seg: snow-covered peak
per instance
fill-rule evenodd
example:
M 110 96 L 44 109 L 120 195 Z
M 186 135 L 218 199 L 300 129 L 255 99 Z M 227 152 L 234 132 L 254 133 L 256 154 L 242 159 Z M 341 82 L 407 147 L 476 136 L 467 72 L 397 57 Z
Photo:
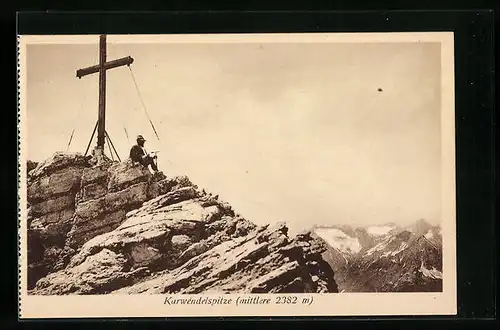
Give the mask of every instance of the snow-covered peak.
M 391 242 L 395 240 L 395 237 L 386 237 L 385 239 L 373 247 L 366 251 L 365 255 L 368 256 L 372 255 L 375 252 L 380 252 L 386 249 L 387 249 L 387 247 Z
M 345 233 L 341 230 L 336 228 L 317 228 L 315 231 L 317 235 L 327 242 L 332 247 L 344 253 L 354 254 L 358 253 L 361 249 L 361 245 L 359 241 L 356 237 L 351 237 Z
M 395 229 L 396 227 L 392 225 L 383 225 L 381 226 L 370 226 L 366 228 L 367 233 L 374 236 L 381 236 L 386 235 L 391 231 Z
M 429 229 L 425 235 L 423 236 L 427 239 L 432 239 L 434 237 L 434 233 L 433 233 L 432 229 Z
M 435 279 L 442 279 L 442 272 L 438 270 L 434 267 L 431 268 L 433 269 L 428 269 L 424 266 L 424 262 L 422 260 L 419 270 L 424 276 Z

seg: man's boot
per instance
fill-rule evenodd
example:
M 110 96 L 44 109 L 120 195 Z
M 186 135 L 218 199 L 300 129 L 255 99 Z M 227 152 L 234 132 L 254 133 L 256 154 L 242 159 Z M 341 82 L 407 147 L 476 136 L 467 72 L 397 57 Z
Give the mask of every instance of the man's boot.
M 150 164 L 152 169 L 156 172 L 158 172 L 158 169 L 154 158 L 150 158 Z
M 151 168 L 156 172 L 158 172 L 158 170 L 157 166 L 153 161 L 151 164 Z

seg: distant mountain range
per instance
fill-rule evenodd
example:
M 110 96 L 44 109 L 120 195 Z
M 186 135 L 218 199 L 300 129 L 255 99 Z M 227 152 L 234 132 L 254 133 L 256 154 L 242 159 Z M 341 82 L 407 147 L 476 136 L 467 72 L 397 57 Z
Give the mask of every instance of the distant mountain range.
M 442 291 L 442 242 L 441 227 L 421 219 L 407 226 L 401 226 L 391 223 L 363 227 L 341 226 L 314 226 L 313 234 L 327 243 L 328 249 L 323 254 L 323 258 L 329 263 L 334 271 L 339 292 L 437 292 Z

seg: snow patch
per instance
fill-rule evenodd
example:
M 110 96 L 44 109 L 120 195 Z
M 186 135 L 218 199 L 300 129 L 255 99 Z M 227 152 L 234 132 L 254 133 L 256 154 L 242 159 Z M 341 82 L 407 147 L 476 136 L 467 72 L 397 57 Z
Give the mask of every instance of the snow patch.
M 339 250 L 344 253 L 348 253 L 353 254 L 358 253 L 361 249 L 361 244 L 357 238 L 351 237 L 346 234 L 342 231 L 338 229 L 332 228 L 319 228 L 315 230 L 316 234 L 328 243 L 332 247 Z
M 408 247 L 408 245 L 406 242 L 402 242 L 401 244 L 396 250 L 392 251 L 387 251 L 383 253 L 380 257 L 381 258 L 393 257 Z M 384 250 L 387 246 L 393 239 L 392 238 L 389 240 L 385 240 L 372 248 L 370 250 L 366 251 L 366 255 L 371 255 L 375 252 Z
M 387 257 L 391 255 L 391 253 L 393 252 L 389 251 L 384 253 L 381 255 L 381 258 Z
M 434 279 L 442 279 L 442 272 L 441 272 L 433 267 L 431 268 L 433 269 L 427 269 L 424 265 L 423 261 L 422 260 L 421 265 L 419 271 L 425 276 Z
M 389 243 L 391 243 L 394 239 L 394 237 L 388 237 L 378 244 L 367 251 L 366 252 L 367 257 L 377 251 L 381 251 L 385 249 Z
M 394 256 L 403 251 L 408 245 L 406 242 L 402 242 L 402 243 L 398 248 L 398 249 L 392 252 L 391 255 Z
M 435 236 L 434 235 L 431 229 L 423 236 L 427 239 L 431 239 Z
M 368 233 L 369 234 L 375 236 L 382 236 L 387 234 L 395 228 L 394 226 L 371 226 L 367 228 L 366 229 Z

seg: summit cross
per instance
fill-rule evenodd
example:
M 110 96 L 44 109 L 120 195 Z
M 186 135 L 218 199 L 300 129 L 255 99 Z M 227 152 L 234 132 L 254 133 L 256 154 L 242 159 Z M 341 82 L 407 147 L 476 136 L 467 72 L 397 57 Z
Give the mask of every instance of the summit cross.
M 134 62 L 133 58 L 129 56 L 107 62 L 106 57 L 107 53 L 106 48 L 106 35 L 100 35 L 99 46 L 99 64 L 85 68 L 80 69 L 76 71 L 76 75 L 79 79 L 89 74 L 99 73 L 99 99 L 98 114 L 97 129 L 98 133 L 97 138 L 97 148 L 104 152 L 104 147 L 105 139 L 107 134 L 105 128 L 106 87 L 106 71 L 115 68 L 123 66 L 129 66 Z M 95 132 L 95 128 L 92 136 L 92 138 Z

